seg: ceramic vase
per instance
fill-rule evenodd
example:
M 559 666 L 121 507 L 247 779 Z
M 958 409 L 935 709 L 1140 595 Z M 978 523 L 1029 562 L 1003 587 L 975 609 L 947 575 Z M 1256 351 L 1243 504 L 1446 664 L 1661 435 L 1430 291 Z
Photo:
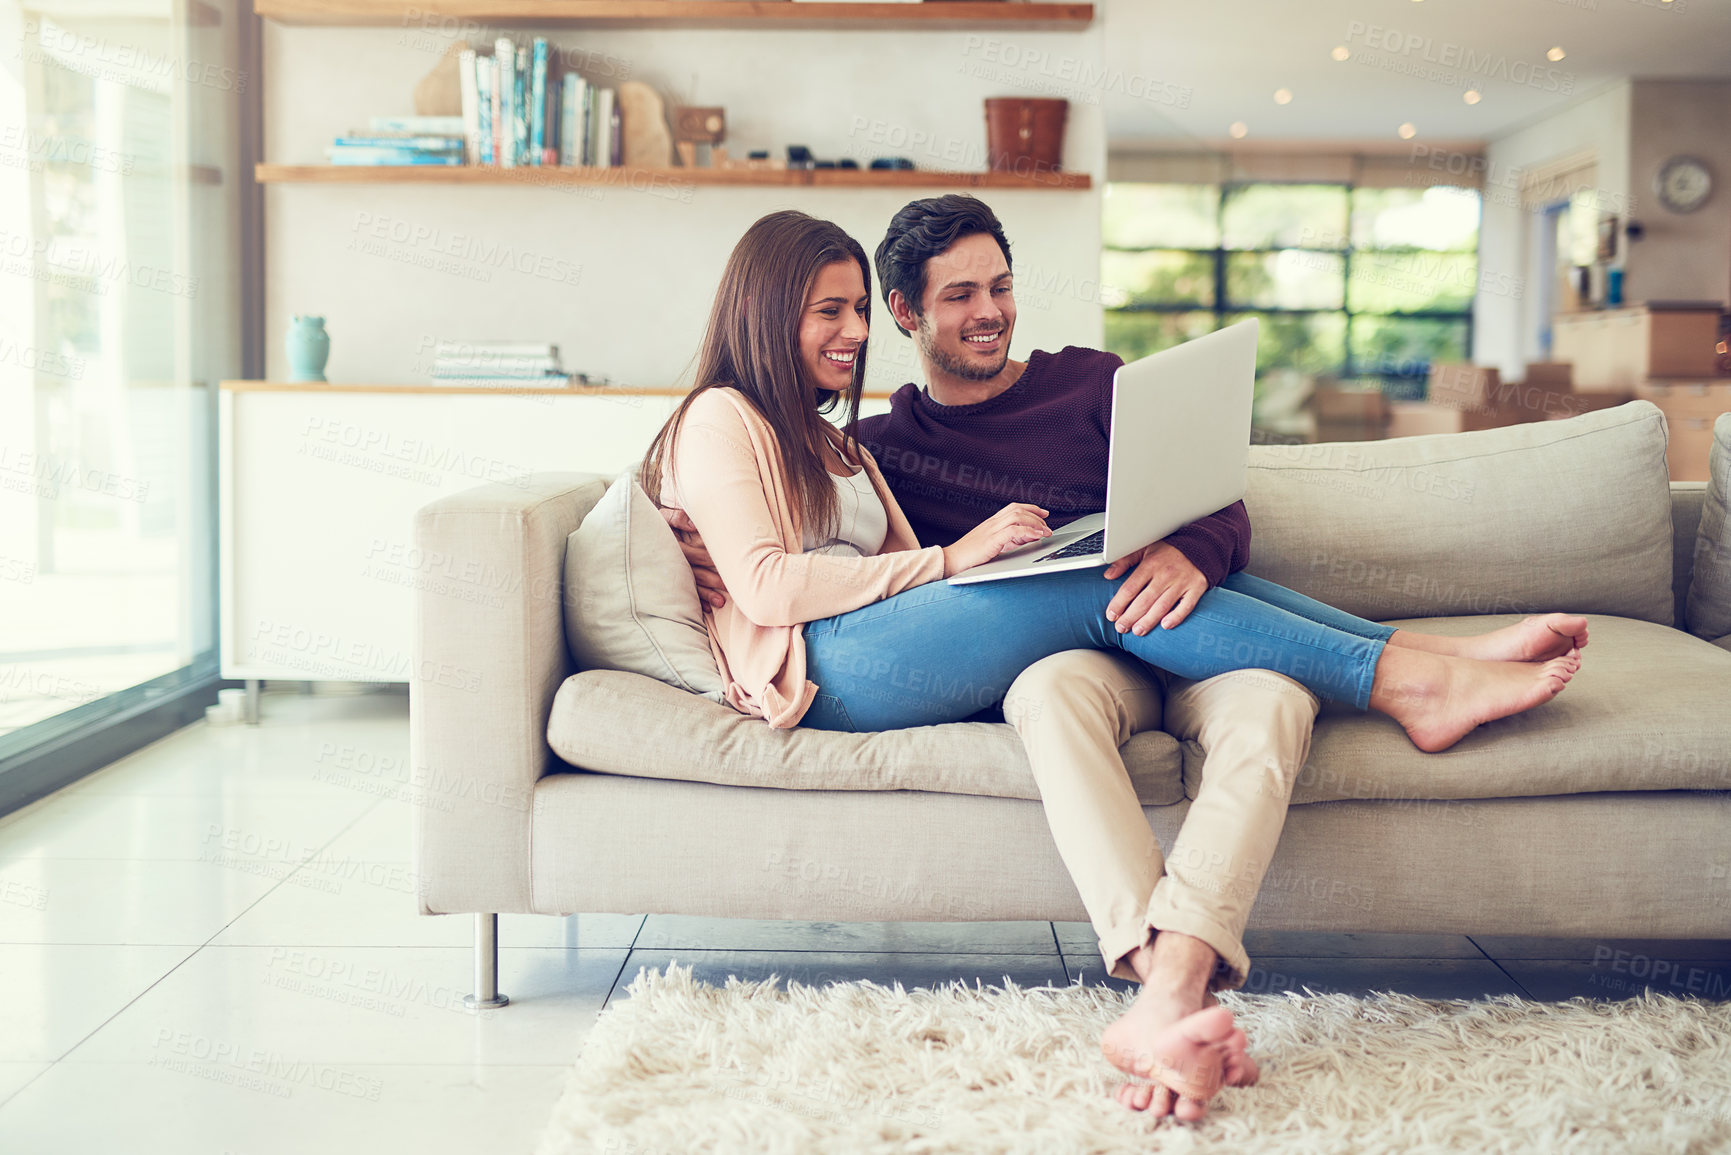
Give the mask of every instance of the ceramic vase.
M 290 370 L 290 380 L 294 382 L 325 382 L 324 369 L 328 359 L 330 340 L 324 328 L 324 317 L 296 315 L 291 318 L 291 324 L 286 341 L 286 354 Z

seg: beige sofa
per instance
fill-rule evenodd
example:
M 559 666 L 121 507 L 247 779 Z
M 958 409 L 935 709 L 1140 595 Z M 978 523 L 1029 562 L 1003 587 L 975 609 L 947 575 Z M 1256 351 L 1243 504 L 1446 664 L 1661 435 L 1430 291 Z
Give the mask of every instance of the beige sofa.
M 1248 503 L 1255 528 L 1250 571 L 1379 621 L 1422 619 L 1431 631 L 1475 632 L 1530 612 L 1565 608 L 1590 614 L 1592 640 L 1581 675 L 1553 704 L 1481 729 L 1444 754 L 1420 754 L 1389 719 L 1327 706 L 1251 924 L 1266 929 L 1650 937 L 1731 937 L 1731 637 L 1704 640 L 1681 627 L 1698 549 L 1724 584 L 1726 544 L 1696 541 L 1706 486 L 1667 482 L 1663 415 L 1638 402 L 1579 418 L 1476 433 L 1365 443 L 1253 447 Z M 496 996 L 496 913 L 648 912 L 806 920 L 1082 920 L 1087 917 L 1052 843 L 1019 740 L 1005 724 L 965 723 L 873 735 L 774 730 L 716 703 L 631 673 L 573 670 L 562 632 L 566 539 L 604 490 L 607 478 L 564 473 L 469 490 L 432 503 L 417 516 L 416 543 L 484 582 L 485 596 L 421 592 L 411 718 L 421 912 L 477 914 L 477 998 Z M 1123 751 L 1151 827 L 1168 846 L 1195 792 L 1203 754 L 1159 731 L 1135 735 Z M 1697 603 L 1731 604 L 1731 589 L 1696 587 Z

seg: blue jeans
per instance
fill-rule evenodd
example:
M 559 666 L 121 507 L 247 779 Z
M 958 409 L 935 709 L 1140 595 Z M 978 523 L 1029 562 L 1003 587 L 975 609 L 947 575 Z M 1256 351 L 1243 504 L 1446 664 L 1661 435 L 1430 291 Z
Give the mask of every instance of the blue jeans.
M 850 612 L 805 624 L 807 676 L 820 690 L 800 725 L 827 730 L 876 731 L 961 720 L 1001 700 L 1018 674 L 1042 658 L 1069 649 L 1119 649 L 1184 678 L 1201 679 L 1237 669 L 1262 668 L 1292 677 L 1322 697 L 1367 707 L 1377 661 L 1394 628 L 1366 621 L 1262 579 L 1236 572 L 1201 598 L 1184 621 L 1170 631 L 1156 627 L 1144 636 L 1120 632 L 1103 616 L 1121 581 L 1106 581 L 1098 568 L 959 586 L 937 580 Z

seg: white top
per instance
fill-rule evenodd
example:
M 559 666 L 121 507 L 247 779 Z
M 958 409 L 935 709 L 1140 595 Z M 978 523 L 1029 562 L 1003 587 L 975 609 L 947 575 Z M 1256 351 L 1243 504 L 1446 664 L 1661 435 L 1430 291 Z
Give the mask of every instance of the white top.
M 861 468 L 849 477 L 831 475 L 837 489 L 838 509 L 838 523 L 835 535 L 818 544 L 810 527 L 802 527 L 802 545 L 805 552 L 854 557 L 875 556 L 881 551 L 887 536 L 887 513 L 873 486 L 865 469 Z

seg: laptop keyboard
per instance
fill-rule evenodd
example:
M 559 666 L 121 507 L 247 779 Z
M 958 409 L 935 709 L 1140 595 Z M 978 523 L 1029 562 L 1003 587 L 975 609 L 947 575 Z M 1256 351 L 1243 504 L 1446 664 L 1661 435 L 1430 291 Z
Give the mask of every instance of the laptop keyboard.
M 1048 561 L 1073 558 L 1101 553 L 1103 549 L 1104 533 L 1102 529 L 1080 539 L 1038 560 L 1035 564 Z

